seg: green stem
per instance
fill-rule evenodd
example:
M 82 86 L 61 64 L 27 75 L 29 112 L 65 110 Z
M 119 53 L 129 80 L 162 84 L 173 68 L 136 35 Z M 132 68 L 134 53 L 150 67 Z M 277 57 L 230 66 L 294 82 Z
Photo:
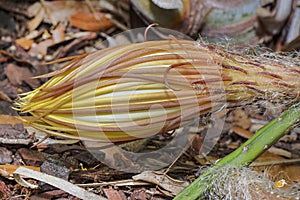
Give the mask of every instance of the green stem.
M 212 180 L 211 181 L 210 175 L 217 170 L 226 165 L 237 166 L 244 166 L 248 165 L 252 162 L 258 157 L 265 151 L 275 143 L 284 135 L 287 129 L 299 121 L 300 117 L 300 103 L 297 103 L 284 112 L 278 117 L 273 120 L 262 128 L 256 132 L 256 134 L 248 140 L 246 142 L 233 152 L 226 156 L 218 162 L 215 165 L 200 176 L 192 183 L 174 198 L 176 200 L 180 200 L 185 199 L 192 200 L 200 198 L 208 188 Z

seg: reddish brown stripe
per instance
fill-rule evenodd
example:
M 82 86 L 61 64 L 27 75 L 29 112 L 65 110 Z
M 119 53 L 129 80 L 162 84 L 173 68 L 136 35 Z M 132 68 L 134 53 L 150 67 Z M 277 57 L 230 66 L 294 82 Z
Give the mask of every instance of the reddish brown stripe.
M 52 98 L 58 97 L 63 94 L 68 92 L 69 91 L 73 89 L 73 85 L 69 85 L 71 86 L 66 86 L 63 88 L 62 88 L 59 90 L 47 92 L 47 90 L 46 90 L 47 94 L 42 95 L 38 94 L 41 96 L 36 96 L 30 100 L 33 102 L 35 102 L 40 101 L 47 98 L 54 97 Z M 40 91 L 44 91 L 43 89 Z M 44 88 L 46 89 L 48 88 Z
M 231 89 L 227 89 L 226 88 L 225 93 L 229 94 L 227 93 L 235 94 L 233 93 L 237 94 L 235 93 L 240 93 L 240 90 L 235 89 L 237 90 L 235 90 Z
M 257 72 L 257 74 L 260 74 L 274 78 L 282 79 L 282 77 L 276 74 L 274 74 L 270 72 Z
M 254 87 L 247 85 L 246 87 L 249 89 L 258 93 L 264 94 L 265 92 L 258 89 Z
M 274 84 L 286 87 L 290 88 L 294 88 L 294 86 L 284 82 L 280 82 L 274 81 L 275 82 L 271 82 Z
M 237 71 L 239 71 L 245 74 L 248 74 L 247 71 L 241 68 L 234 66 L 223 64 L 222 63 L 222 67 L 227 69 L 231 69 Z
M 257 83 L 256 82 L 248 81 L 237 81 L 230 84 L 231 85 L 257 85 Z
M 294 69 L 290 69 L 290 71 L 295 72 L 299 74 L 300 74 L 300 70 Z
M 258 67 L 262 69 L 265 69 L 265 67 L 261 65 L 260 64 L 255 62 L 252 62 L 248 61 L 250 62 L 245 62 L 245 64 L 247 64 L 252 65 Z
M 232 81 L 232 78 L 228 77 L 225 77 L 221 78 L 213 78 L 202 80 L 197 81 L 192 83 L 193 84 L 202 84 L 211 83 L 223 81 Z
M 236 99 L 228 99 L 224 102 L 226 103 L 226 102 L 229 103 L 241 103 L 240 100 Z M 221 101 L 219 102 L 223 102 L 224 101 Z M 229 104 L 229 106 L 230 106 L 230 105 Z

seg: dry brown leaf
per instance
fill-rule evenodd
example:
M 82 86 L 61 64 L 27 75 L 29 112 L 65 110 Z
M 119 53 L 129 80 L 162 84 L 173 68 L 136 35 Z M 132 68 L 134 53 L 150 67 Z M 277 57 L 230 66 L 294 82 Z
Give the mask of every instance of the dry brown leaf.
M 233 126 L 231 129 L 234 133 L 242 137 L 247 139 L 251 138 L 254 134 L 253 133 L 249 131 L 244 129 L 237 126 Z
M 103 30 L 112 26 L 112 24 L 105 14 L 97 12 L 97 18 L 94 14 L 90 13 L 77 13 L 71 16 L 70 21 L 70 23 L 71 25 L 83 30 L 90 31 L 99 31 Z
M 188 186 L 188 183 L 183 181 L 173 179 L 165 174 L 160 173 L 158 172 L 146 171 L 142 173 L 134 176 L 132 178 L 135 180 L 139 180 L 149 182 L 157 185 L 166 190 L 170 192 L 174 195 L 178 194 L 181 191 L 186 187 Z
M 28 50 L 29 50 L 31 46 L 34 42 L 32 39 L 28 39 L 23 37 L 18 39 L 17 38 L 16 43 L 22 47 L 23 49 Z
M 44 18 L 45 12 L 44 8 L 42 8 L 41 4 L 37 2 L 36 2 L 28 8 L 28 12 L 35 17 L 30 20 L 27 22 L 27 26 L 30 32 L 34 30 L 40 25 Z
M 33 88 L 37 88 L 40 84 L 38 80 L 32 78 L 33 76 L 29 69 L 24 67 L 19 67 L 13 64 L 8 64 L 4 71 L 5 74 L 8 78 L 11 83 L 11 84 L 19 86 L 20 85 L 24 82 L 23 81 Z
M 52 37 L 55 44 L 61 42 L 65 40 L 65 26 L 64 26 L 60 24 L 59 24 L 52 33 Z
M 65 1 L 55 0 L 53 1 L 44 1 L 42 6 L 40 2 L 36 2 L 36 3 L 31 5 L 28 9 L 28 13 L 33 16 L 35 16 L 28 24 L 29 30 L 34 30 L 39 26 L 42 21 L 49 23 L 52 23 L 52 21 L 59 22 L 65 22 L 69 20 L 71 15 L 77 12 L 88 12 L 90 11 L 88 6 L 85 1 L 81 1 L 71 0 Z M 98 1 L 91 1 L 91 2 L 95 7 L 98 3 Z
M 52 38 L 51 38 L 44 40 L 40 42 L 37 44 L 34 43 L 32 46 L 32 47 L 29 52 L 35 54 L 42 54 L 40 55 L 45 56 L 47 54 L 47 50 L 49 46 L 53 45 L 54 43 Z

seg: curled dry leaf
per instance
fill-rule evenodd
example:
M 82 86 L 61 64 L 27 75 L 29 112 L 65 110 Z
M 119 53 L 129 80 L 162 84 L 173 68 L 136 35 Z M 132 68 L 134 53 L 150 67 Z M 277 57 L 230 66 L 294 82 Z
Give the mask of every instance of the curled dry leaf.
M 173 179 L 165 174 L 160 173 L 158 172 L 146 171 L 142 173 L 132 177 L 135 180 L 139 180 L 149 182 L 155 184 L 168 191 L 175 195 L 177 194 L 187 186 L 188 186 L 188 183 L 183 181 Z
M 33 88 L 37 88 L 40 84 L 38 80 L 32 78 L 33 76 L 29 69 L 24 67 L 19 67 L 13 64 L 8 64 L 4 71 L 5 74 L 8 78 L 10 82 L 14 85 L 22 85 L 23 81 Z
M 37 180 L 42 181 L 56 187 L 69 193 L 70 194 L 75 196 L 81 199 L 105 200 L 108 200 L 93 193 L 87 191 L 69 182 L 59 178 L 49 175 L 42 173 L 29 169 L 23 167 L 19 167 L 14 173 L 14 177 L 17 182 L 22 186 L 26 187 L 33 188 L 33 189 L 39 187 L 36 185 L 34 185 L 24 180 L 21 176 L 24 176 L 32 178 Z
M 83 30 L 92 31 L 99 31 L 103 30 L 112 26 L 112 24 L 105 14 L 98 12 L 94 14 L 90 13 L 77 13 L 71 16 L 70 21 L 70 23 L 71 25 Z

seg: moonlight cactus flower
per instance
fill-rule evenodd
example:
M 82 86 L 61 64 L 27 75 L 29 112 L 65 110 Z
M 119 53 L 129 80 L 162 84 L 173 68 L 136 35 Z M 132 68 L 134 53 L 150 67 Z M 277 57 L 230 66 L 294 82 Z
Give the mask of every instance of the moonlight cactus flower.
M 300 84 L 299 80 L 300 72 L 299 66 L 269 59 L 265 57 L 258 59 L 230 52 L 216 46 L 185 40 L 174 39 L 159 41 L 151 41 L 108 48 L 89 54 L 77 56 L 67 63 L 64 68 L 44 76 L 52 78 L 40 87 L 22 96 L 17 103 L 18 109 L 22 112 L 30 112 L 36 119 L 32 121 L 26 121 L 30 125 L 51 135 L 97 141 L 123 142 L 173 130 L 190 122 L 189 120 L 201 115 L 213 112 L 226 106 L 234 106 L 260 99 L 273 100 L 299 101 Z

